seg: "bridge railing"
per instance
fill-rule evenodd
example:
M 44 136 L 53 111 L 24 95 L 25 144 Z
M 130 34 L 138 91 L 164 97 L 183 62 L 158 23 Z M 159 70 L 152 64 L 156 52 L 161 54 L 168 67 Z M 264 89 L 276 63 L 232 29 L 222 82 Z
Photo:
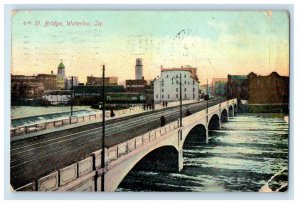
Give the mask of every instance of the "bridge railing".
M 98 120 L 101 120 L 102 116 L 102 112 L 99 113 L 91 114 L 90 115 L 78 116 L 71 117 L 55 120 L 29 125 L 15 127 L 11 128 L 10 132 L 10 136 L 17 136 L 35 132 L 43 130 L 62 126 L 66 125 L 79 123 Z M 137 106 L 126 109 L 114 111 L 116 117 L 117 116 L 118 116 L 126 114 L 142 112 L 143 110 L 142 106 Z M 110 118 L 110 111 L 106 111 L 105 116 L 106 118 Z
M 227 106 L 228 105 L 228 101 L 224 101 L 226 102 L 222 102 L 221 105 L 222 108 Z
M 208 112 L 214 112 L 219 110 L 219 104 L 215 105 L 211 107 L 208 108 Z
M 178 128 L 179 126 L 178 120 L 173 122 L 168 124 L 162 127 L 157 128 L 150 131 L 144 134 L 128 140 L 124 142 L 114 146 L 108 148 L 107 153 L 107 159 L 106 161 L 108 165 L 113 165 L 113 163 L 111 164 L 109 163 L 116 160 L 122 156 L 127 154 L 130 152 L 135 150 L 160 138 L 170 132 Z
M 65 191 L 69 190 L 74 187 L 75 180 L 87 180 L 95 176 L 95 170 L 101 169 L 102 153 L 102 149 L 94 152 L 89 156 L 82 160 L 71 164 L 66 167 L 54 171 L 49 174 L 44 176 L 25 185 L 15 190 L 20 191 Z M 150 131 L 144 134 L 128 140 L 119 144 L 105 149 L 105 164 L 106 168 L 110 168 L 116 163 L 118 159 L 129 153 L 149 144 L 156 141 L 164 136 L 171 131 L 176 130 L 179 126 L 178 120 L 168 124 L 164 126 Z M 75 183 L 78 185 L 78 181 Z
M 201 110 L 203 111 L 200 111 L 196 113 L 189 116 L 183 117 L 182 122 L 183 126 L 185 126 L 195 122 L 202 118 L 206 117 L 206 110 Z
M 206 110 L 203 110 L 201 111 L 186 117 L 184 117 L 182 121 L 183 125 L 183 126 L 188 125 L 197 121 L 202 118 L 206 116 Z M 221 108 L 227 107 L 230 104 L 234 104 L 232 103 L 236 102 L 236 99 L 232 99 L 232 100 L 225 101 L 220 104 L 218 104 L 208 108 L 208 112 L 214 112 L 219 111 L 221 105 Z

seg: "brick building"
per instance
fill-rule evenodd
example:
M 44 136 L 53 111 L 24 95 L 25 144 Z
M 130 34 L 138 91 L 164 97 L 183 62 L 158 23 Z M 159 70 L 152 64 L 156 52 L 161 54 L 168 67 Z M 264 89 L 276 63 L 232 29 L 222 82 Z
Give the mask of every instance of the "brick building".
M 25 98 L 36 99 L 41 97 L 45 89 L 45 87 L 43 83 L 38 80 L 37 76 L 14 75 L 11 75 L 11 99 L 18 99 Z
M 102 85 L 103 83 L 103 81 L 102 77 L 87 76 L 87 80 L 86 84 L 89 85 Z M 104 80 L 104 84 L 107 85 L 118 85 L 118 77 L 117 77 L 111 76 L 113 77 L 105 77 Z
M 57 89 L 56 82 L 56 78 L 57 76 L 53 74 L 53 72 L 50 74 L 38 74 L 37 76 L 37 80 L 42 83 L 44 84 L 45 91 L 50 90 L 55 90 Z
M 228 75 L 227 88 L 227 98 L 229 99 L 236 98 L 239 100 L 248 100 L 249 98 L 249 86 L 248 75 Z
M 145 93 L 147 85 L 147 81 L 142 78 L 143 79 L 130 80 L 126 80 L 126 92 L 144 93 Z
M 249 104 L 280 104 L 289 103 L 289 77 L 284 76 L 280 76 L 277 72 L 272 72 L 270 75 L 266 76 L 258 76 L 254 74 L 250 75 L 249 78 Z

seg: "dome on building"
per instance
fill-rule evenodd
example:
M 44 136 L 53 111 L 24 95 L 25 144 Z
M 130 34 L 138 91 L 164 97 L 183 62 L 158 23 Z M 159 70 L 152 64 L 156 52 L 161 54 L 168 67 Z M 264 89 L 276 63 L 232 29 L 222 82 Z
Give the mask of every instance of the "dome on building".
M 65 65 L 61 62 L 63 61 L 61 61 L 58 67 L 57 72 L 57 77 L 66 78 L 65 69 Z
M 63 61 L 61 61 L 58 67 L 60 69 L 65 69 L 65 65 L 61 62 Z

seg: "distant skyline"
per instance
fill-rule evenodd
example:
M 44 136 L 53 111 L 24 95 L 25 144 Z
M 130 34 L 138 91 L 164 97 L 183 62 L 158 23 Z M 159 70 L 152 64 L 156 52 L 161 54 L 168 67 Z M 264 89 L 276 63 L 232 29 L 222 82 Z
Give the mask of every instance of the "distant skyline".
M 260 75 L 269 75 L 273 70 L 284 76 L 289 76 L 289 17 L 287 12 L 281 11 L 149 11 L 18 11 L 13 14 L 12 21 L 12 74 L 18 74 L 31 75 L 41 73 L 56 73 L 58 64 L 62 60 L 66 68 L 66 76 L 78 76 L 81 82 L 86 82 L 86 76 L 102 76 L 102 64 L 106 64 L 106 76 L 117 76 L 120 83 L 127 79 L 135 79 L 135 58 L 143 58 L 144 79 L 150 80 L 159 75 L 161 65 L 166 68 L 173 67 L 179 67 L 187 65 L 198 68 L 198 74 L 201 84 L 206 84 L 206 79 L 217 78 L 226 78 L 228 74 L 246 74 L 254 72 Z

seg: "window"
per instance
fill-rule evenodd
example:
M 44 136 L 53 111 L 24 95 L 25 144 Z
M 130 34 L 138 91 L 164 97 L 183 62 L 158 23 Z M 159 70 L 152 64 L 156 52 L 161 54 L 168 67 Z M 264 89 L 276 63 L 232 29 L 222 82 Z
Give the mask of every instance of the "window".
M 187 94 L 185 94 L 185 99 L 187 99 Z
M 172 86 L 174 84 L 172 80 Z
M 178 98 L 178 94 L 176 94 L 176 98 Z
M 168 93 L 168 98 L 169 100 L 170 96 Z
M 162 99 L 164 99 L 164 95 L 162 93 Z
M 184 75 L 184 78 L 186 78 L 186 75 Z
M 178 75 L 176 75 L 176 78 L 178 78 Z
M 186 92 L 186 88 L 184 88 L 185 93 Z
M 165 76 L 168 78 L 168 75 Z
M 186 81 L 184 81 L 184 84 L 186 84 Z
M 164 92 L 164 89 L 162 89 L 162 92 Z
M 176 92 L 178 92 L 178 88 L 176 88 Z
M 195 81 L 193 79 L 193 84 L 195 84 Z
M 156 95 L 157 100 L 158 99 L 158 95 Z
M 195 94 L 193 92 L 193 99 L 195 99 Z
M 162 86 L 164 86 L 164 83 L 162 83 Z
M 195 89 L 193 86 L 193 91 L 194 93 Z

